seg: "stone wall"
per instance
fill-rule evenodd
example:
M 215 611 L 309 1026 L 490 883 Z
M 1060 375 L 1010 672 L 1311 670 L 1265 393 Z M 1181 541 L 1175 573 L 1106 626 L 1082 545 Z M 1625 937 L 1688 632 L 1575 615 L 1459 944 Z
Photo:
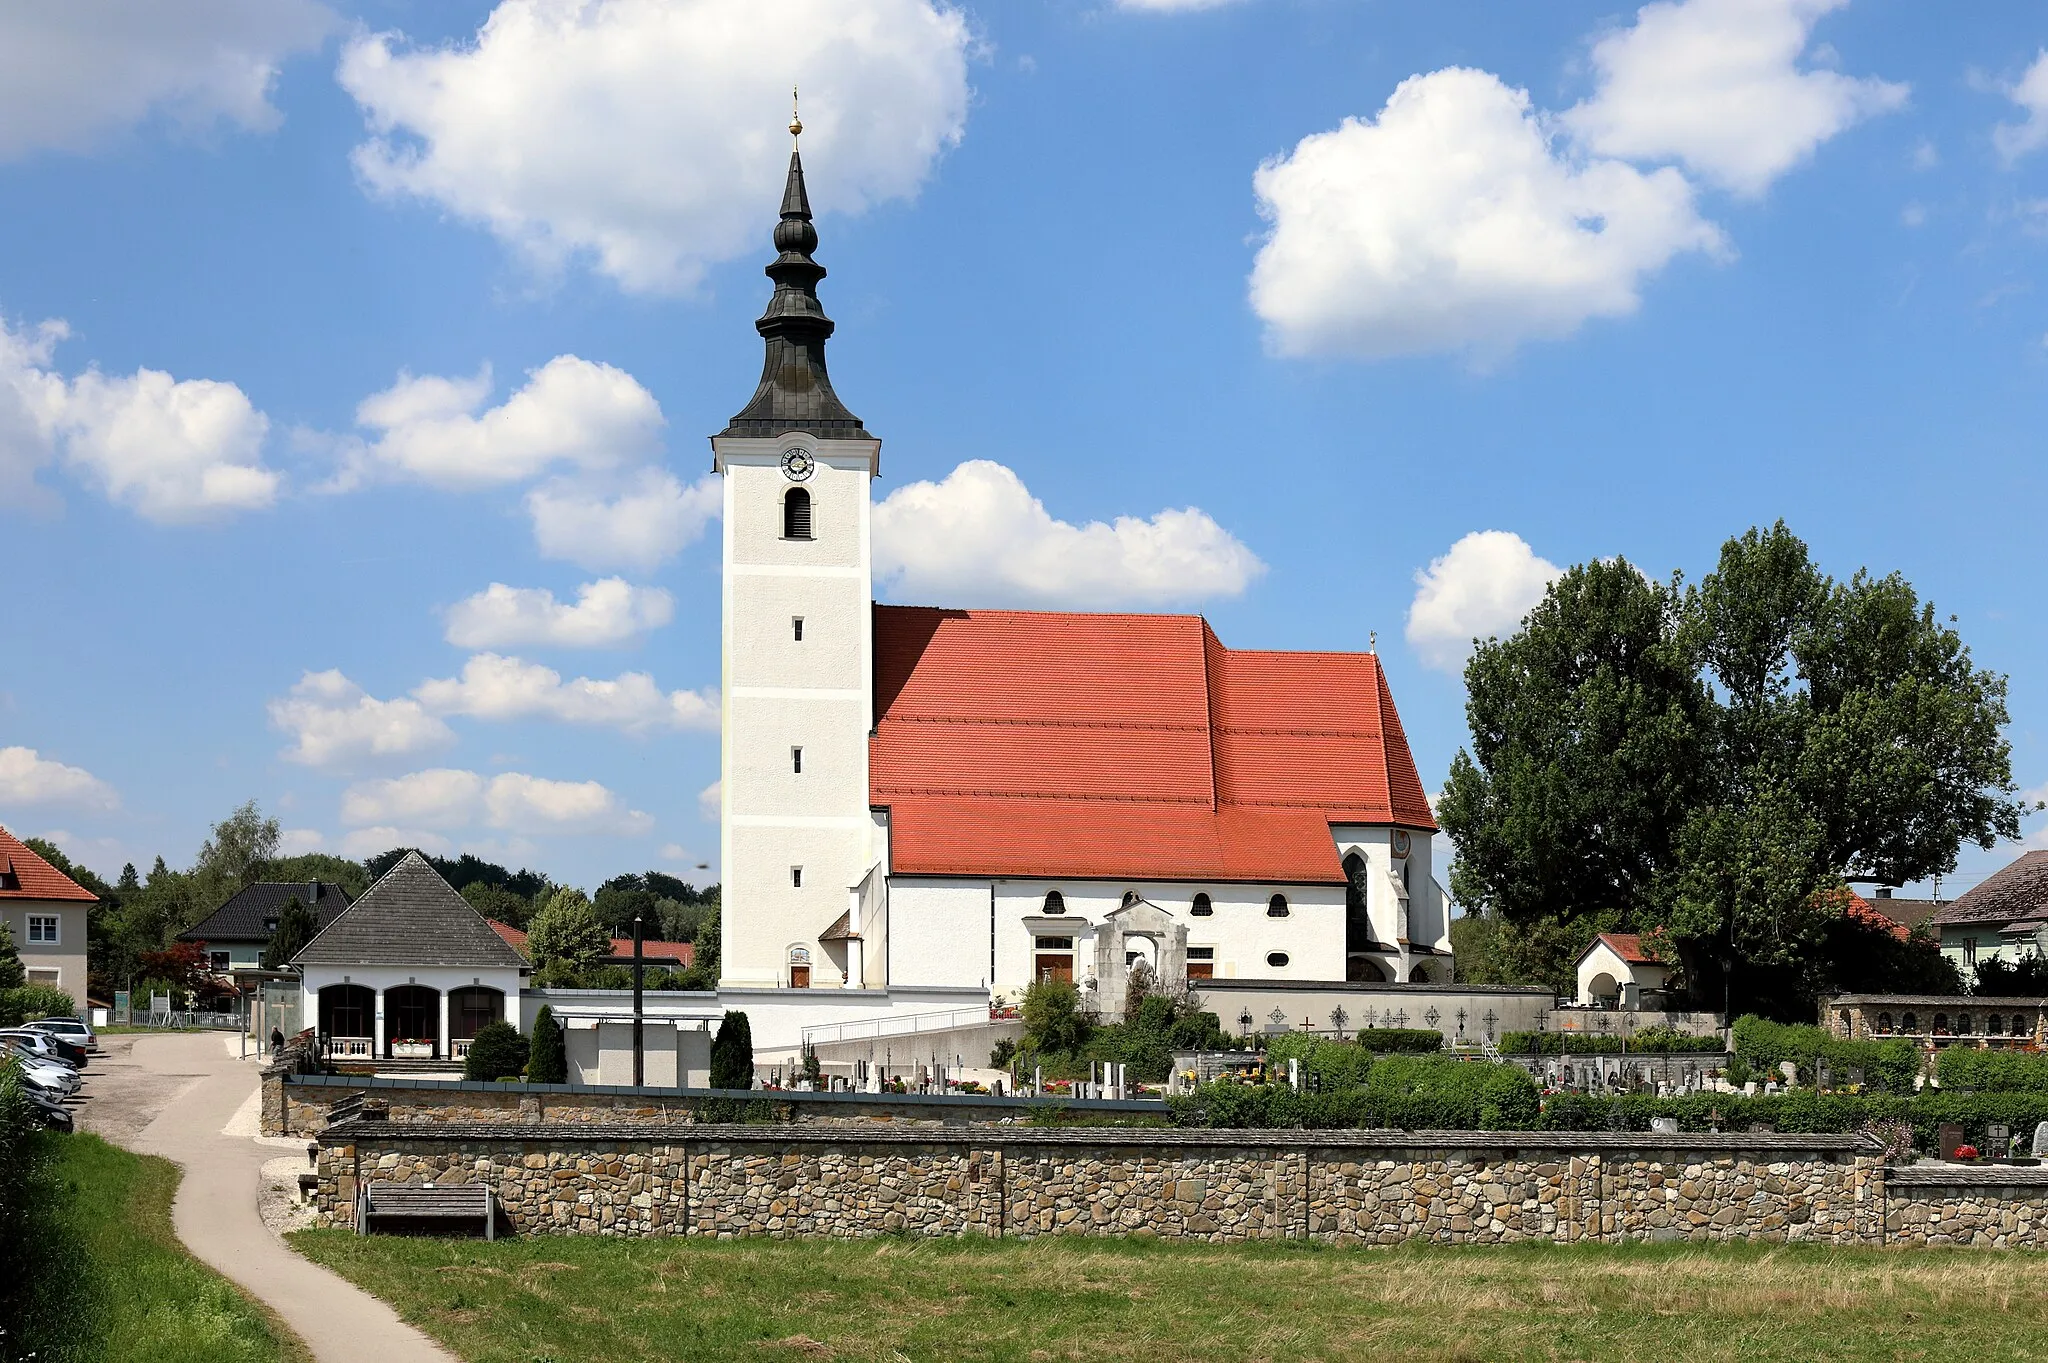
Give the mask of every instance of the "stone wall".
M 1848 1136 L 1205 1131 L 1076 1128 L 833 1130 L 821 1127 L 631 1126 L 411 1125 L 354 1121 L 321 1136 L 319 1214 L 324 1225 L 352 1225 L 358 1181 L 491 1182 L 513 1233 L 860 1237 L 886 1233 L 953 1236 L 1134 1235 L 1217 1242 L 1298 1238 L 1340 1244 L 1771 1240 L 1853 1245 L 1970 1243 L 2048 1247 L 2048 1175 L 2019 1169 L 2001 1184 L 1940 1185 L 1886 1167 Z

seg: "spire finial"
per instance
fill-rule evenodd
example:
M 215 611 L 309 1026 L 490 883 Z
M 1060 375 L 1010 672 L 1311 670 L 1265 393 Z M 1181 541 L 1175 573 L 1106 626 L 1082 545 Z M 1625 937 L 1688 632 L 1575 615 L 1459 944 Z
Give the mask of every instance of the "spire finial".
M 798 92 L 797 87 L 793 85 L 792 90 L 792 118 L 788 128 L 794 139 L 800 137 L 803 127 L 798 110 Z
M 1377 651 L 1377 633 L 1375 629 L 1369 632 L 1369 652 L 1376 655 Z

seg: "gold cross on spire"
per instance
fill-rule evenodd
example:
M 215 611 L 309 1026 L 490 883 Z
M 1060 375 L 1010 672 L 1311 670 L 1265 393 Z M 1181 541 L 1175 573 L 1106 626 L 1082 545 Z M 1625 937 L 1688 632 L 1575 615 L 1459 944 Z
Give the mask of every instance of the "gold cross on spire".
M 792 86 L 792 118 L 789 126 L 789 130 L 793 137 L 799 137 L 803 130 L 803 126 L 798 111 L 798 94 L 797 87 Z

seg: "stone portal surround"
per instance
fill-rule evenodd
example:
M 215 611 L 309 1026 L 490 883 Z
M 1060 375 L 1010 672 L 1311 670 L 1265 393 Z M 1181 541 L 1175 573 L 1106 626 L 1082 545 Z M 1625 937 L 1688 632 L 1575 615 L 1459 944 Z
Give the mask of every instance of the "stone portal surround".
M 1210 1242 L 1300 1239 L 1342 1244 L 1773 1240 L 1864 1246 L 1954 1244 L 2048 1248 L 2048 1175 L 2039 1170 L 1887 1168 L 1852 1136 L 1335 1131 L 1331 1132 L 985 1128 L 872 1131 L 781 1126 L 602 1126 L 426 1125 L 349 1121 L 320 1136 L 318 1209 L 322 1225 L 351 1226 L 358 1181 L 492 1183 L 512 1232 L 643 1236 L 1102 1235 L 1136 1235 Z

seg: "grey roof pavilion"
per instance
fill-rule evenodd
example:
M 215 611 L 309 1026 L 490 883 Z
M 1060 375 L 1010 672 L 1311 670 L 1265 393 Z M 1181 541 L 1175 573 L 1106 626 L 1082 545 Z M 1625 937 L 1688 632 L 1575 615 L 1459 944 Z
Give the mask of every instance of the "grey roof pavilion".
M 418 852 L 410 852 L 322 930 L 292 961 L 299 966 L 353 967 L 395 966 L 524 969 L 528 962 L 493 930 L 483 916 L 446 882 Z

